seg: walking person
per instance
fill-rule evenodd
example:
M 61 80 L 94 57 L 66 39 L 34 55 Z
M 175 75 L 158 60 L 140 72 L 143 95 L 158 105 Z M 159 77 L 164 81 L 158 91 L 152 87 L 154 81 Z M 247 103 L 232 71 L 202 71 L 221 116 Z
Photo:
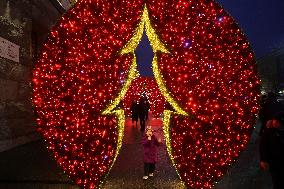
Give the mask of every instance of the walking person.
M 138 121 L 138 103 L 135 101 L 133 101 L 131 105 L 131 110 L 132 124 L 133 128 L 135 124 L 136 128 L 137 127 Z
M 145 102 L 144 100 L 145 106 L 145 112 L 146 110 L 145 115 L 145 119 L 148 120 L 148 116 L 150 108 L 150 104 L 148 98 L 145 98 Z
M 272 178 L 274 189 L 284 189 L 284 173 L 283 175 L 284 167 L 284 112 L 279 112 L 281 113 L 276 114 L 272 120 L 268 121 L 267 128 L 265 129 L 261 138 L 260 145 L 260 168 L 263 170 L 269 170 L 270 173 Z
M 140 128 L 141 132 L 144 132 L 145 131 L 145 127 L 146 111 L 146 106 L 144 101 L 142 97 L 141 97 L 139 101 L 138 108 L 138 115 L 140 122 Z
M 146 130 L 145 135 L 142 140 L 143 150 L 144 171 L 144 174 L 143 179 L 145 180 L 149 178 L 154 176 L 155 167 L 157 160 L 157 148 L 161 143 L 161 139 L 157 139 L 155 135 L 153 134 L 153 130 L 151 126 L 147 126 Z

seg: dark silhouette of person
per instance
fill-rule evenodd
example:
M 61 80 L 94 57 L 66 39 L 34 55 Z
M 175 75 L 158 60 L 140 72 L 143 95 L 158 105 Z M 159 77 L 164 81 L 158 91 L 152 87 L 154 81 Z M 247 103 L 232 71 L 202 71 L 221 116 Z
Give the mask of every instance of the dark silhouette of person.
M 133 128 L 134 126 L 134 121 L 137 128 L 138 118 L 138 103 L 139 102 L 133 101 L 131 105 L 131 110 L 132 124 Z
M 259 112 L 259 118 L 261 122 L 260 135 L 262 135 L 262 134 L 266 128 L 267 121 L 271 120 L 275 115 L 276 113 L 281 111 L 282 110 L 281 103 L 278 102 L 276 96 L 276 94 L 272 92 L 269 92 L 267 96 L 266 101 L 264 98 Z
M 146 110 L 146 105 L 144 100 L 142 96 L 139 101 L 138 108 L 138 116 L 140 120 L 140 129 L 143 133 L 145 130 L 145 126 Z
M 148 116 L 150 108 L 150 104 L 148 98 L 145 98 L 145 102 L 144 100 L 145 104 L 145 109 L 146 113 L 145 111 L 145 117 L 146 115 L 145 119 L 148 120 Z
M 284 167 L 284 112 L 280 112 L 275 115 L 273 119 L 267 122 L 267 127 L 263 132 L 263 134 L 261 138 L 259 149 L 260 149 L 260 168 L 263 170 L 269 170 L 270 173 L 272 178 L 274 189 L 284 189 L 284 173 L 283 175 Z

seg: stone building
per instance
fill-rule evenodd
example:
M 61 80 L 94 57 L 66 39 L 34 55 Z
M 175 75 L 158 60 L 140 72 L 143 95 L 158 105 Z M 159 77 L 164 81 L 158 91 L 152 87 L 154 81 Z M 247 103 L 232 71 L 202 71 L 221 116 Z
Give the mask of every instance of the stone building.
M 268 92 L 270 91 L 278 93 L 279 91 L 283 91 L 284 87 L 284 47 L 275 50 L 269 54 L 258 59 L 257 62 L 259 72 L 262 83 L 262 91 L 264 92 Z
M 33 64 L 36 59 L 38 53 L 51 28 L 70 5 L 69 0 L 1 0 L 0 3 L 0 85 L 0 152 L 36 139 L 39 137 L 35 131 L 36 127 L 35 125 L 31 100 L 31 88 L 30 83 Z

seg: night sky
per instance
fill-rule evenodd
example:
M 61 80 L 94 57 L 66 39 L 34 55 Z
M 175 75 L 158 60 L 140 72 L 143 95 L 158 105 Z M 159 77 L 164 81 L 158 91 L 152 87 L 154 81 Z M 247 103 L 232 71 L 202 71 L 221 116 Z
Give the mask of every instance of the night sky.
M 257 58 L 261 57 L 267 54 L 277 48 L 284 47 L 284 0 L 239 0 L 235 1 L 229 0 L 217 0 L 224 8 L 236 21 L 242 29 L 246 35 L 254 51 Z M 153 76 L 151 67 L 151 63 L 153 58 L 153 53 L 151 47 L 149 43 L 146 35 L 144 34 L 142 39 L 136 51 L 137 61 L 139 71 L 142 76 Z
M 217 0 L 234 19 L 235 19 L 246 35 L 257 57 L 261 57 L 275 49 L 282 47 L 284 47 L 284 0 L 239 0 L 235 1 L 227 0 Z

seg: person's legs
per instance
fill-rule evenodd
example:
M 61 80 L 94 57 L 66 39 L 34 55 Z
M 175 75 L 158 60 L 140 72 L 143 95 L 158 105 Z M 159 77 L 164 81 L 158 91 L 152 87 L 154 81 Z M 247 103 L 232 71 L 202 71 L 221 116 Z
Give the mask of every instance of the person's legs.
M 145 119 L 144 118 L 140 118 L 140 125 L 141 129 L 139 130 L 144 131 L 145 131 Z
M 135 123 L 137 129 L 138 126 L 138 115 L 135 115 Z
M 145 119 L 148 120 L 148 110 L 146 113 Z
M 150 164 L 148 163 L 144 163 L 144 174 L 143 179 L 147 179 L 149 174 Z
M 142 129 L 144 132 L 145 128 L 145 119 L 142 119 Z
M 139 116 L 140 124 L 140 129 L 142 132 L 143 128 L 142 123 L 143 121 Z
M 155 169 L 155 163 L 151 163 L 149 166 L 149 176 L 153 176 Z

